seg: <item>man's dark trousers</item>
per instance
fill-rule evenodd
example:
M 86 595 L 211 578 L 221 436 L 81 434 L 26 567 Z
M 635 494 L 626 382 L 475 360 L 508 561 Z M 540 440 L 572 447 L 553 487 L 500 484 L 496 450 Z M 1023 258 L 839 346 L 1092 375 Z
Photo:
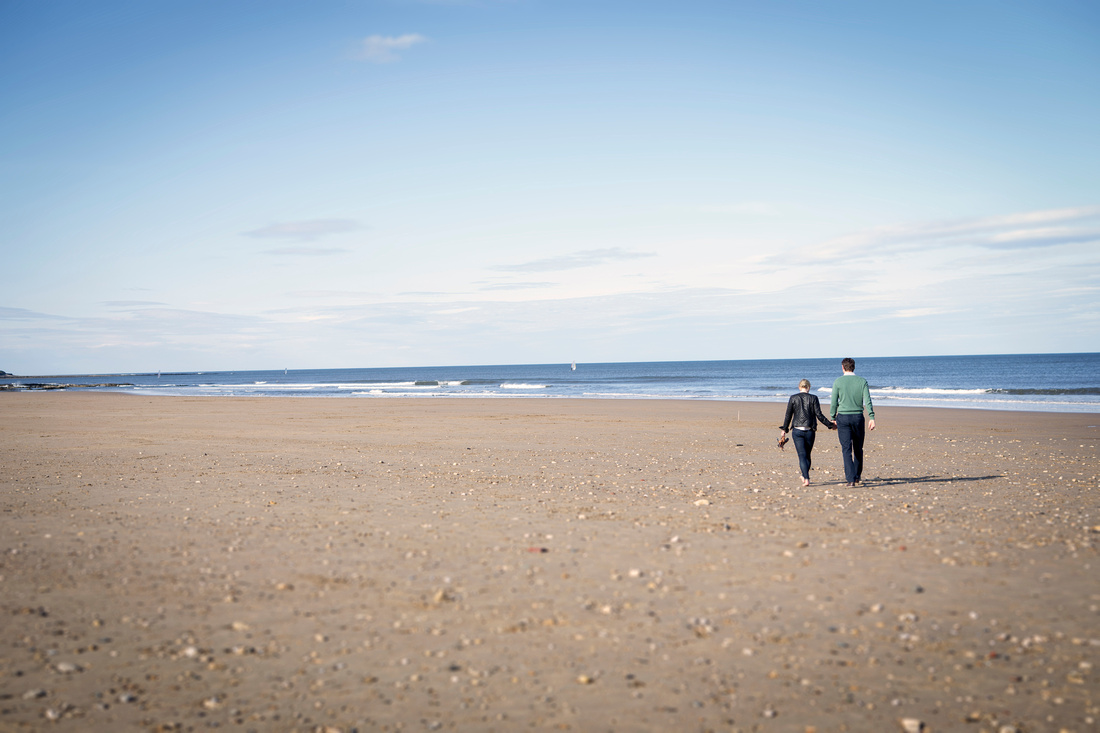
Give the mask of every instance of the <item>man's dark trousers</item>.
M 864 454 L 865 426 L 864 415 L 860 414 L 837 414 L 836 420 L 838 436 L 842 450 L 846 482 L 853 483 L 861 481 Z

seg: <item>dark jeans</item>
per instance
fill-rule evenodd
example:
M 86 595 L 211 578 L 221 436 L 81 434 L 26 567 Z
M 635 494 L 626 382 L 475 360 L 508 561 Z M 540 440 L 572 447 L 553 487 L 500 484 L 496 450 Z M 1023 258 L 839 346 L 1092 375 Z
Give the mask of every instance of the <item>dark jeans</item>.
M 846 482 L 852 483 L 861 481 L 864 452 L 865 428 L 864 415 L 860 414 L 837 414 L 836 419 L 837 429 L 843 458 Z
M 792 429 L 791 433 L 791 437 L 797 452 L 801 473 L 804 479 L 809 480 L 809 473 L 811 466 L 811 455 L 815 440 L 816 431 L 812 430 L 804 430 Z

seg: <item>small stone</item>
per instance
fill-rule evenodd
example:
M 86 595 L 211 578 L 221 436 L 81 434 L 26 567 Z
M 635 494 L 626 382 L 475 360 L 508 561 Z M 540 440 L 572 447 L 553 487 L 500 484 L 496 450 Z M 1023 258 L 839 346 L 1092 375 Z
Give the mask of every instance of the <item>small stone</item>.
M 587 685 L 593 684 L 595 680 L 588 675 L 583 674 L 578 676 L 576 680 L 578 684 Z
M 899 721 L 902 728 L 906 733 L 921 733 L 924 729 L 924 725 L 921 720 L 914 718 L 904 718 Z
M 75 672 L 80 669 L 77 665 L 70 662 L 60 662 L 55 665 L 55 670 L 60 673 L 67 674 Z
M 242 621 L 234 621 L 231 625 L 232 630 L 237 631 L 248 631 L 250 628 L 249 624 Z
M 26 700 L 35 699 L 47 696 L 47 691 L 40 689 L 32 689 L 24 693 L 22 697 Z
M 694 502 L 694 506 L 707 506 L 712 503 L 707 499 L 699 499 Z
M 130 693 L 123 693 L 118 696 L 118 702 L 125 704 L 136 702 L 137 698 L 136 696 Z
M 778 714 L 776 710 L 770 707 L 765 709 L 762 713 L 763 717 L 770 719 L 771 718 L 775 718 Z

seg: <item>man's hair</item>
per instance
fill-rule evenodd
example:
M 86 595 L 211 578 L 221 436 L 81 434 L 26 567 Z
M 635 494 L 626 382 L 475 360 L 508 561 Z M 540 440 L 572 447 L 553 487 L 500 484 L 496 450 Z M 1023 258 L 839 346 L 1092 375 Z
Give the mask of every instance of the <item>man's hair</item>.
M 855 371 L 855 360 L 849 357 L 847 357 L 842 360 L 842 368 L 844 371 L 853 372 Z
M 799 389 L 809 390 L 812 384 L 806 379 L 802 379 L 799 383 Z

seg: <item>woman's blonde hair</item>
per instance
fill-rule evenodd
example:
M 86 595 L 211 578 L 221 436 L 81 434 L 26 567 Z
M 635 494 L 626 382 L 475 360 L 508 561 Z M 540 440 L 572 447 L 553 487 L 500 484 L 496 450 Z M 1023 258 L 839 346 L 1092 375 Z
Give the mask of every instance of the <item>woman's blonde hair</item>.
M 809 390 L 812 384 L 806 379 L 802 379 L 799 383 L 799 390 Z

